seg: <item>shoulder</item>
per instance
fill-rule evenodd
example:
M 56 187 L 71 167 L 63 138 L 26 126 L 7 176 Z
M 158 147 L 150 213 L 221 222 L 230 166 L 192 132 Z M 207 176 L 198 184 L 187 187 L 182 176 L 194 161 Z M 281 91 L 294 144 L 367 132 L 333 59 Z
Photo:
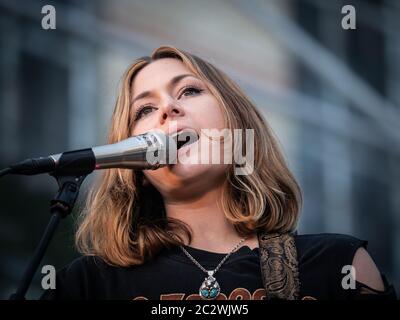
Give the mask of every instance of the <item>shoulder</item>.
M 342 279 L 352 271 L 355 278 L 354 280 L 359 284 L 365 285 L 376 290 L 383 291 L 385 287 L 381 274 L 373 259 L 367 250 L 368 241 L 352 236 L 343 234 L 326 233 L 316 234 L 294 235 L 298 255 L 299 267 L 305 276 L 309 275 L 320 276 L 322 281 L 323 278 L 330 279 L 340 291 L 338 284 L 342 284 Z
M 330 233 L 322 233 L 320 234 L 310 234 L 296 235 L 294 237 L 296 245 L 299 264 L 309 268 L 319 268 L 327 272 L 332 271 L 336 274 L 342 270 L 344 266 L 353 265 L 353 260 L 358 249 L 362 248 L 366 249 L 367 247 L 368 241 L 360 239 L 350 235 Z
M 307 251 L 308 250 L 330 250 L 334 249 L 339 250 L 345 248 L 361 247 L 360 246 L 367 247 L 368 241 L 349 235 L 344 234 L 330 233 L 321 233 L 319 234 L 295 234 L 294 238 L 298 249 Z
M 381 274 L 376 265 L 374 261 L 368 252 L 363 248 L 361 248 L 356 251 L 352 264 L 354 268 L 356 276 L 357 281 L 370 288 L 380 291 L 385 291 L 385 285 L 382 279 Z
M 350 235 L 330 233 L 323 233 L 319 234 L 312 234 L 294 235 L 299 260 L 306 260 L 315 258 L 317 256 L 322 259 L 333 258 L 337 258 L 337 261 L 345 262 L 350 265 L 357 250 L 362 247 L 367 249 L 368 241 L 360 239 Z
M 324 297 L 335 298 L 342 296 L 343 292 L 341 284 L 344 276 L 348 273 L 351 268 L 356 251 L 361 247 L 367 247 L 367 241 L 362 240 L 352 236 L 343 234 L 325 233 L 319 234 L 310 234 L 296 235 L 294 236 L 297 252 L 298 264 L 300 280 L 302 284 L 302 288 L 306 293 L 305 295 L 315 296 L 320 298 Z
M 102 259 L 96 256 L 82 256 L 77 258 L 67 265 L 61 269 L 58 273 L 58 277 L 75 278 L 75 277 L 82 278 L 88 278 L 92 277 L 96 275 L 100 272 L 100 273 L 111 267 L 105 263 Z
M 101 258 L 93 256 L 83 256 L 78 258 L 77 258 L 58 271 L 56 277 L 56 288 L 53 290 L 49 290 L 45 291 L 41 298 L 46 300 L 51 299 L 90 299 L 91 292 L 96 292 L 96 287 L 100 286 L 105 273 L 112 267 L 106 264 Z

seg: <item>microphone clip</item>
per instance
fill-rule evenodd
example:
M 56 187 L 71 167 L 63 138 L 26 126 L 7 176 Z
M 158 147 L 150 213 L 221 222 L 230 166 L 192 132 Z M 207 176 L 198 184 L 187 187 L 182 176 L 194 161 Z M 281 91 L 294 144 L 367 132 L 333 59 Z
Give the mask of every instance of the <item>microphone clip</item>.
M 49 174 L 54 177 L 57 181 L 59 189 L 55 196 L 50 202 L 50 210 L 51 216 L 49 222 L 29 264 L 26 269 L 15 293 L 10 296 L 10 300 L 25 300 L 26 293 L 41 262 L 51 240 L 58 226 L 60 221 L 71 213 L 78 196 L 80 187 L 87 175 L 88 174 L 78 175 L 65 174 L 58 172 L 54 172 Z

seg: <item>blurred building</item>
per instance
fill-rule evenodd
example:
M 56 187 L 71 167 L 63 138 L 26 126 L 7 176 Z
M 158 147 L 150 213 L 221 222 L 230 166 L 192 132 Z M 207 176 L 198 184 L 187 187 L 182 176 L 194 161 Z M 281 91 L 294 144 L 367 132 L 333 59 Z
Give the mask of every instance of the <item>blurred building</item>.
M 400 290 L 400 73 L 400 41 L 399 36 L 400 4 L 396 1 L 322 1 L 316 0 L 234 1 L 183 1 L 177 0 L 121 1 L 68 1 L 0 0 L 0 166 L 22 159 L 105 143 L 110 119 L 122 73 L 135 58 L 146 55 L 159 45 L 173 45 L 196 54 L 215 64 L 233 78 L 260 108 L 279 138 L 289 163 L 303 190 L 305 203 L 299 227 L 299 233 L 345 233 L 369 240 L 369 249 L 379 267 Z M 56 190 L 56 183 L 47 176 L 32 177 L 7 177 L 0 180 L 0 298 L 6 298 L 16 286 L 48 219 L 48 202 Z M 62 226 L 52 244 L 45 261 L 59 268 L 69 262 L 76 254 L 73 249 L 73 226 L 71 216 Z M 46 3 L 56 7 L 57 30 L 43 30 L 41 26 L 41 9 Z M 343 16 L 341 8 L 350 3 L 356 10 L 356 30 L 343 30 L 341 23 Z M 41 294 L 38 277 L 29 296 L 34 298 Z

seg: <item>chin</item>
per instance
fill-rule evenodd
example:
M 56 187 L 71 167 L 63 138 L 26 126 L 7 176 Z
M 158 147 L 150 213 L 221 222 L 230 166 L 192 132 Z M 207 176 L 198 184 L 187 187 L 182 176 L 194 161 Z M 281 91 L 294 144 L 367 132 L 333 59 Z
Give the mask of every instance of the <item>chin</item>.
M 176 198 L 185 199 L 198 195 L 205 191 L 208 191 L 222 185 L 226 178 L 226 168 L 221 165 L 188 164 L 178 163 L 149 172 L 146 175 L 152 185 L 160 191 L 165 196 L 171 196 Z
M 158 186 L 159 189 L 164 189 L 164 191 L 169 192 L 172 190 L 180 190 L 184 193 L 188 188 L 202 185 L 210 188 L 226 179 L 226 173 L 229 165 L 225 164 L 204 164 L 200 163 L 200 153 L 196 148 L 196 143 L 183 147 L 178 150 L 177 159 L 177 163 L 169 165 L 153 171 L 149 170 L 146 174 L 153 185 Z
M 196 178 L 201 179 L 208 175 L 212 170 L 209 165 L 197 164 L 188 164 L 176 163 L 178 164 L 171 165 L 167 167 L 171 174 L 172 174 L 182 179 L 191 179 Z
M 225 165 L 196 164 L 183 164 L 179 163 L 168 167 L 169 172 L 174 178 L 180 184 L 188 186 L 192 183 L 197 184 L 201 183 L 205 185 L 212 185 L 217 182 L 221 182 L 222 180 L 226 179 L 227 166 Z

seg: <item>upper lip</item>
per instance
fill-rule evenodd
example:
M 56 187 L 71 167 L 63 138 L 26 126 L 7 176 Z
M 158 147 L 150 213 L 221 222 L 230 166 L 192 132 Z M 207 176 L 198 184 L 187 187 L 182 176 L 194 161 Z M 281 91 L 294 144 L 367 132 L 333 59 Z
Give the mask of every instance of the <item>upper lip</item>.
M 189 127 L 184 126 L 180 126 L 175 129 L 177 130 L 170 129 L 168 133 L 168 135 L 173 135 L 173 134 L 188 130 L 191 131 L 195 131 L 196 133 L 198 132 L 194 129 Z
M 180 126 L 175 129 L 177 130 L 169 130 L 171 131 L 167 134 L 173 137 L 174 137 L 177 144 L 178 149 L 184 145 L 188 141 L 186 136 L 186 141 L 179 139 L 176 137 L 180 134 L 179 133 L 188 131 L 196 134 L 197 138 L 195 139 L 198 140 L 199 138 L 199 136 L 196 130 L 192 128 L 183 126 Z M 194 142 L 193 140 L 192 142 Z

